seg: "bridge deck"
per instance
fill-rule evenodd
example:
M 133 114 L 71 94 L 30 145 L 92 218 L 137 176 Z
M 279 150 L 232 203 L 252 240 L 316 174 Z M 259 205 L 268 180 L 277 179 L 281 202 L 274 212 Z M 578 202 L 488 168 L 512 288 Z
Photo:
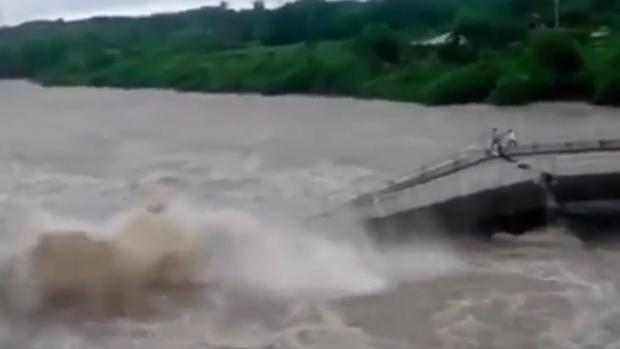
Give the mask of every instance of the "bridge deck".
M 430 205 L 458 196 L 470 194 L 477 191 L 488 189 L 492 186 L 499 187 L 530 179 L 532 175 L 516 169 L 514 165 L 503 162 L 494 163 L 495 171 L 487 171 L 487 175 L 481 175 L 479 171 L 474 171 L 474 168 L 485 167 L 499 158 L 482 149 L 478 149 L 435 166 L 423 167 L 418 174 L 393 183 L 380 190 L 362 195 L 351 201 L 352 205 L 368 216 L 382 216 Z M 606 140 L 565 142 L 559 143 L 540 143 L 515 146 L 505 152 L 512 157 L 536 157 L 537 167 L 550 169 L 555 173 L 569 175 L 588 171 L 588 167 L 596 167 L 598 172 L 620 171 L 620 165 L 616 168 L 605 164 L 620 164 L 620 156 L 608 153 L 620 151 L 620 139 L 610 139 Z M 458 181 L 448 180 L 452 174 L 462 173 Z M 584 158 L 574 154 L 600 153 Z

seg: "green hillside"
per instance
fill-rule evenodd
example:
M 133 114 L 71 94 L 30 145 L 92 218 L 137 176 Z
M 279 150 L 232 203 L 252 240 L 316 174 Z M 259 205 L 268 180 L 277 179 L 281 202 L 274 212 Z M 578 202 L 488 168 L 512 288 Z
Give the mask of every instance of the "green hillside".
M 34 22 L 0 30 L 0 78 L 26 78 L 44 84 L 111 86 L 124 88 L 157 87 L 191 91 L 340 95 L 441 104 L 487 102 L 504 105 L 544 100 L 580 100 L 613 105 L 620 103 L 620 0 L 562 0 L 559 10 L 560 28 L 555 28 L 554 0 L 384 0 L 327 2 L 322 0 L 302 0 L 270 11 L 257 1 L 253 9 L 235 11 L 227 8 L 226 4 L 179 13 L 136 18 L 97 18 L 73 22 Z M 447 39 L 431 43 L 426 40 L 443 34 Z

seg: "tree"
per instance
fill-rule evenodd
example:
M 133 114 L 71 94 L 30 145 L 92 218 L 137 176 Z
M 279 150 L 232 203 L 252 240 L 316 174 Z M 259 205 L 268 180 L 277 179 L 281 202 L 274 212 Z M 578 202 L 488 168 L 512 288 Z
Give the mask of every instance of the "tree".
M 584 67 L 584 61 L 578 49 L 577 44 L 571 37 L 564 33 L 552 31 L 545 31 L 537 34 L 533 40 L 533 51 L 538 62 L 544 67 L 556 75 L 569 75 L 581 71 Z
M 7 47 L 0 47 L 0 78 L 15 78 L 20 76 L 19 65 L 18 61 L 19 59 L 11 49 Z
M 394 64 L 400 62 L 403 57 L 403 46 L 397 34 L 386 25 L 370 25 L 365 27 L 362 33 L 355 39 L 354 44 L 357 50 L 372 60 L 382 63 Z
M 261 11 L 265 10 L 265 4 L 263 0 L 256 0 L 258 1 L 254 1 L 253 5 L 253 9 L 256 11 Z
M 461 18 L 457 24 L 453 32 L 453 37 L 464 37 L 468 43 L 476 50 L 491 48 L 502 48 L 512 43 L 524 40 L 527 36 L 527 23 L 513 20 L 509 18 L 499 18 L 489 15 L 475 15 Z
M 591 79 L 585 71 L 585 64 L 576 41 L 565 33 L 553 30 L 538 33 L 535 37 L 533 43 L 533 49 L 534 55 L 539 64 L 543 67 L 548 83 L 549 97 L 555 99 L 574 99 L 588 97 L 592 92 L 592 84 Z

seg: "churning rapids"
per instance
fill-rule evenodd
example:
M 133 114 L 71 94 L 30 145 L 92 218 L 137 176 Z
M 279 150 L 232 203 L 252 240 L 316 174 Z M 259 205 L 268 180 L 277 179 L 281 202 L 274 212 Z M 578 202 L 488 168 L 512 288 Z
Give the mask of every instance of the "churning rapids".
M 75 88 L 42 88 L 23 82 L 0 82 L 0 348 L 241 348 L 316 349 L 485 348 L 620 348 L 620 252 L 612 247 L 586 249 L 553 229 L 523 238 L 500 237 L 487 246 L 470 246 L 442 243 L 381 248 L 370 243 L 356 222 L 310 225 L 312 215 L 351 196 L 413 171 L 417 166 L 479 141 L 491 126 L 516 128 L 522 140 L 560 140 L 568 138 L 613 137 L 620 133 L 620 121 L 616 111 L 577 104 L 549 104 L 502 110 L 484 106 L 433 108 L 385 102 L 338 99 L 181 94 L 151 90 L 133 91 Z

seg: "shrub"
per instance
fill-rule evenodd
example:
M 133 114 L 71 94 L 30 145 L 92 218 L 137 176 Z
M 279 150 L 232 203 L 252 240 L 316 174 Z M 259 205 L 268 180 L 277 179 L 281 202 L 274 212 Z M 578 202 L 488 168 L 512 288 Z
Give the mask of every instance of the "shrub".
M 446 43 L 438 46 L 436 52 L 437 52 L 437 56 L 441 61 L 449 63 L 466 64 L 470 63 L 476 60 L 477 56 L 477 53 L 471 45 L 461 45 L 457 43 L 451 42 Z
M 320 63 L 314 54 L 311 54 L 305 57 L 299 57 L 300 61 L 282 72 L 270 79 L 263 89 L 262 93 L 270 95 L 275 94 L 300 93 L 310 93 L 314 91 L 315 80 L 319 74 L 321 68 Z
M 609 105 L 620 106 L 620 73 L 616 73 L 604 79 L 596 87 L 593 98 L 593 103 L 601 105 Z
M 498 71 L 496 67 L 490 64 L 473 64 L 450 72 L 443 75 L 429 85 L 426 91 L 425 101 L 430 104 L 455 104 L 479 102 L 485 100 L 488 96 L 495 88 L 498 75 Z
M 531 77 L 526 75 L 518 75 L 516 76 L 505 76 L 498 81 L 497 86 L 493 91 L 489 97 L 489 102 L 498 105 L 517 105 L 532 102 L 539 100 L 544 99 L 547 92 L 548 84 L 544 79 Z
M 580 53 L 576 43 L 570 36 L 561 32 L 553 31 L 544 31 L 535 35 L 532 42 L 534 55 L 538 62 L 545 68 L 555 75 L 561 75 L 574 74 L 580 71 L 584 68 L 584 61 Z
M 12 78 L 20 76 L 20 69 L 19 58 L 15 52 L 9 48 L 4 47 L 0 46 L 0 78 Z
M 403 43 L 397 34 L 386 25 L 371 25 L 364 28 L 363 32 L 353 40 L 353 46 L 356 51 L 370 60 L 379 63 L 384 63 L 395 64 L 402 60 L 404 53 Z
M 506 18 L 502 18 L 492 17 L 488 15 L 475 15 L 460 19 L 454 30 L 454 35 L 457 37 L 463 36 L 471 46 L 477 50 L 488 48 L 502 48 L 516 42 L 523 41 L 527 38 L 527 26 L 521 22 Z
M 550 82 L 549 97 L 556 100 L 570 100 L 589 99 L 592 94 L 592 84 L 590 76 L 584 72 L 580 72 L 576 74 L 565 76 L 557 76 L 552 80 Z
M 581 53 L 580 48 L 575 38 L 575 33 L 565 31 L 549 30 L 535 34 L 532 40 L 532 51 L 535 63 L 540 66 L 541 74 L 548 82 L 546 98 L 558 100 L 571 100 L 583 98 L 590 98 L 592 91 L 591 76 L 586 72 L 585 61 Z

